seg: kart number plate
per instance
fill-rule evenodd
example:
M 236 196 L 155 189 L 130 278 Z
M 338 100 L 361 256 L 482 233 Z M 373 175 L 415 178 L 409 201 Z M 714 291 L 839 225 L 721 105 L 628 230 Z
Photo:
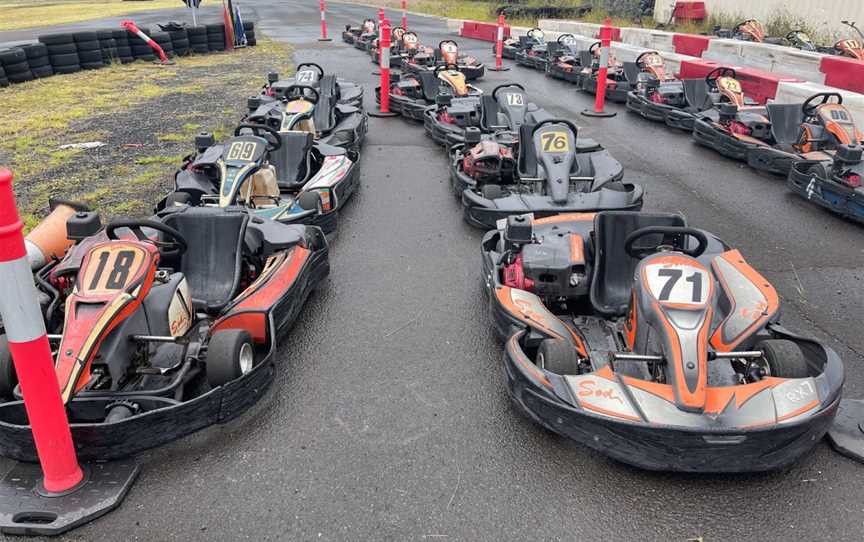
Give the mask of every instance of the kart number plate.
M 232 143 L 226 155 L 226 160 L 241 161 L 251 161 L 256 154 L 257 144 L 251 141 L 238 141 L 233 143 Z
M 90 295 L 97 295 L 111 293 L 127 289 L 140 275 L 143 267 L 147 265 L 150 259 L 145 250 L 132 244 L 120 242 L 96 247 L 90 252 L 87 266 L 82 271 L 81 278 L 78 282 L 79 293 L 83 296 Z
M 524 106 L 524 95 L 520 93 L 508 93 L 506 96 L 508 106 Z
M 645 272 L 650 292 L 658 301 L 667 303 L 700 305 L 705 304 L 709 290 L 709 278 L 706 271 L 690 265 L 662 263 L 646 266 Z
M 743 91 L 740 84 L 736 79 L 724 77 L 718 80 L 718 84 L 721 88 L 733 93 L 739 94 Z
M 311 83 L 316 81 L 317 77 L 317 73 L 313 70 L 303 70 L 298 72 L 297 71 L 296 80 L 300 83 Z
M 540 140 L 541 138 L 542 151 L 548 153 L 558 153 L 569 152 L 571 148 L 570 138 L 568 133 L 563 131 L 550 131 L 541 134 Z

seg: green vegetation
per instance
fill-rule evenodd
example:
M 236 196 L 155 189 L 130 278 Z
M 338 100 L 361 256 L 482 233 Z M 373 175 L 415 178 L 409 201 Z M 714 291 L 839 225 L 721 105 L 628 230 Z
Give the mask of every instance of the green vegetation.
M 177 0 L 153 0 L 145 2 L 131 2 L 120 0 L 0 0 L 0 31 L 69 23 L 159 9 L 183 7 Z

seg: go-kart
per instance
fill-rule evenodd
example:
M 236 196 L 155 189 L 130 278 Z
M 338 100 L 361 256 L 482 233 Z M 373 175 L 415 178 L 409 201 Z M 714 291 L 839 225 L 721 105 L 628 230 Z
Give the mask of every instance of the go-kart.
M 373 34 L 377 35 L 377 26 L 374 19 L 366 19 L 358 26 L 346 25 L 342 35 L 343 42 L 350 44 L 354 44 L 359 37 L 364 34 Z
M 365 19 L 359 29 L 350 28 L 349 30 L 346 26 L 346 32 L 352 33 L 354 35 L 353 42 L 354 47 L 365 52 L 369 50 L 374 40 L 378 38 L 379 30 L 377 25 L 373 19 Z M 343 40 L 345 34 L 343 32 Z
M 635 62 L 638 73 L 635 77 L 636 82 L 634 90 L 628 93 L 626 105 L 627 109 L 639 114 L 648 119 L 659 122 L 666 122 L 668 114 L 673 110 L 686 108 L 688 104 L 686 98 L 684 82 L 676 79 L 667 72 L 662 56 L 654 51 L 646 51 L 638 56 Z
M 458 44 L 452 40 L 443 40 L 435 50 L 430 55 L 428 50 L 422 50 L 402 60 L 402 72 L 407 74 L 411 73 L 416 74 L 425 71 L 434 71 L 442 67 L 450 69 L 454 67 L 464 74 L 466 80 L 471 81 L 481 78 L 485 72 L 485 66 L 472 56 L 459 54 Z
M 864 32 L 858 27 L 854 21 L 843 20 L 841 23 L 850 27 L 857 33 L 858 37 L 852 39 L 840 40 L 833 45 L 834 54 L 842 55 L 859 60 L 864 60 Z
M 175 189 L 158 205 L 157 210 L 179 205 L 228 207 L 241 206 L 250 209 L 254 215 L 285 223 L 294 223 L 320 226 L 326 235 L 336 231 L 338 213 L 354 192 L 359 182 L 355 165 L 356 155 L 341 148 L 315 142 L 310 132 L 292 130 L 281 131 L 266 124 L 240 124 L 235 131 L 235 137 L 218 146 L 211 135 L 203 134 L 196 138 L 197 153 L 189 156 L 175 176 Z
M 860 223 L 864 223 L 864 164 L 861 157 L 864 147 L 860 145 L 842 145 L 836 148 L 832 155 L 798 160 L 792 163 L 786 183 L 792 190 L 806 199 L 826 208 L 837 214 Z
M 748 104 L 743 94 L 740 83 L 733 77 L 734 70 L 721 67 L 711 71 L 705 79 L 709 94 L 715 93 L 720 97 L 710 108 L 695 114 L 693 121 L 693 138 L 699 144 L 713 149 L 725 156 L 736 160 L 747 161 L 750 150 L 761 145 L 770 137 L 771 127 L 766 108 L 762 106 Z
M 575 43 L 575 37 L 571 34 L 562 34 L 556 42 L 549 43 L 542 40 L 543 39 L 530 42 L 523 48 L 516 53 L 515 58 L 517 64 L 542 71 L 546 71 L 548 62 L 553 55 L 557 54 L 562 38 L 566 41 L 572 39 L 571 43 Z
M 770 127 L 769 137 L 750 150 L 747 156 L 747 163 L 754 168 L 786 176 L 793 162 L 802 159 L 831 160 L 831 155 L 839 146 L 864 144 L 864 133 L 857 129 L 850 112 L 843 105 L 843 95 L 828 92 L 816 94 L 810 97 L 802 104 L 767 104 L 766 109 Z
M 505 341 L 504 365 L 509 391 L 516 406 L 537 424 L 625 463 L 649 470 L 697 472 L 750 472 L 780 469 L 798 460 L 816 445 L 832 423 L 838 408 L 844 376 L 842 361 L 829 347 L 781 327 L 778 292 L 739 253 L 708 232 L 688 227 L 682 215 L 601 211 L 536 219 L 530 215 L 513 216 L 482 240 L 482 271 L 495 329 Z
M 54 259 L 34 274 L 43 303 L 45 324 L 56 355 L 55 367 L 57 382 L 68 415 L 78 458 L 103 460 L 127 456 L 163 444 L 213 424 L 228 422 L 259 400 L 272 382 L 275 370 L 273 356 L 279 336 L 291 327 L 311 291 L 329 274 L 328 246 L 320 228 L 283 224 L 253 215 L 243 208 L 194 207 L 172 208 L 149 220 L 111 222 L 103 230 L 97 213 L 78 212 L 67 223 L 67 236 L 76 242 L 60 260 Z M 26 461 L 38 460 L 5 337 L 0 338 L 0 388 L 6 393 L 0 408 L 0 455 Z
M 279 74 L 275 72 L 268 73 L 268 82 L 263 88 L 261 94 L 267 97 L 277 98 L 281 100 L 291 98 L 286 91 L 298 85 L 314 87 L 324 99 L 322 103 L 332 103 L 335 96 L 335 103 L 353 106 L 358 109 L 363 110 L 363 97 L 364 91 L 362 85 L 338 77 L 332 74 L 325 74 L 324 70 L 320 65 L 310 62 L 298 64 L 295 75 L 287 79 L 280 79 Z
M 402 56 L 405 51 L 404 46 L 404 37 L 407 32 L 400 26 L 396 26 L 391 29 L 390 64 L 390 66 L 397 68 L 401 67 L 401 60 Z M 380 48 L 379 37 L 372 42 L 369 52 L 372 61 L 375 65 L 380 63 Z M 416 42 L 417 36 L 412 31 L 412 41 Z
M 571 34 L 566 34 L 559 37 L 559 45 L 548 52 L 548 60 L 546 66 L 546 75 L 555 78 L 578 84 L 583 80 L 583 68 L 591 68 L 595 62 L 595 56 L 593 52 L 600 46 L 600 41 L 591 45 L 592 52 L 580 49 L 575 39 L 569 40 L 565 38 Z M 566 39 L 562 42 L 562 38 Z
M 606 100 L 616 103 L 626 103 L 628 93 L 634 89 L 635 75 L 639 72 L 634 63 L 620 63 L 610 52 L 608 63 L 606 86 Z M 590 46 L 588 52 L 590 56 L 586 57 L 592 59 L 590 64 L 583 64 L 579 73 L 578 84 L 581 89 L 591 94 L 596 94 L 601 56 L 601 46 L 599 41 Z M 629 79 L 628 75 L 633 76 L 634 80 Z
M 392 79 L 389 94 L 389 102 L 390 110 L 410 119 L 424 121 L 424 112 L 431 106 L 436 104 L 439 96 L 444 95 L 461 100 L 477 100 L 482 93 L 481 89 L 466 83 L 465 74 L 454 67 L 439 66 L 433 71 L 421 71 L 417 73 L 408 73 Z M 380 104 L 380 87 L 376 87 L 376 100 Z
M 544 32 L 539 28 L 535 27 L 527 31 L 526 35 L 520 36 L 510 36 L 503 40 L 502 45 L 502 58 L 512 59 L 516 59 L 519 53 L 536 45 L 544 43 Z M 492 54 L 497 56 L 497 44 L 493 44 Z
M 517 141 L 513 133 L 505 132 L 508 142 L 494 138 L 483 138 L 477 128 L 466 131 L 466 143 L 453 146 L 450 153 L 451 164 L 450 177 L 454 193 L 462 199 L 465 221 L 478 228 L 493 229 L 499 220 L 512 215 L 528 213 L 543 217 L 565 213 L 604 210 L 641 210 L 643 190 L 641 186 L 622 182 L 623 172 L 622 165 L 597 143 L 588 139 L 577 139 L 577 127 L 567 120 L 548 119 L 536 124 L 523 124 Z
M 363 109 L 351 103 L 341 103 L 340 87 L 335 77 L 324 76 L 317 84 L 295 83 L 280 87 L 278 92 L 271 96 L 262 95 L 248 100 L 248 113 L 242 122 L 268 125 L 282 132 L 299 130 L 313 134 L 317 142 L 340 147 L 357 154 L 352 159 L 358 158 L 368 127 L 368 117 Z M 362 98 L 362 86 L 359 95 L 354 94 L 354 100 Z
M 718 37 L 760 43 L 765 43 L 777 45 L 783 44 L 783 39 L 775 37 L 767 37 L 764 25 L 759 21 L 755 19 L 748 19 L 737 24 L 734 28 L 730 30 L 717 27 L 715 29 L 715 33 Z
M 814 44 L 809 35 L 799 30 L 789 31 L 785 38 L 791 46 L 805 51 L 816 52 L 833 55 L 845 56 L 860 60 L 864 60 L 864 35 L 859 39 L 846 39 L 837 41 L 832 47 L 819 46 Z M 856 27 L 854 22 L 843 21 L 843 23 L 850 26 L 861 34 L 861 31 Z
M 466 129 L 477 128 L 484 134 L 495 134 L 504 131 L 518 134 L 522 125 L 527 123 L 536 124 L 552 117 L 547 112 L 528 100 L 523 85 L 509 83 L 495 87 L 491 94 L 485 94 L 471 98 L 453 98 L 447 95 L 439 96 L 436 106 L 427 108 L 424 114 L 424 124 L 427 134 L 438 143 L 447 146 L 465 142 Z

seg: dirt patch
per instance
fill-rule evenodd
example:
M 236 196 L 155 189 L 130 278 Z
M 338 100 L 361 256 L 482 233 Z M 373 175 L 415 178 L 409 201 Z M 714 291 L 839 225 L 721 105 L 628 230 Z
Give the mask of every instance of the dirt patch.
M 202 131 L 213 132 L 219 140 L 233 130 L 244 111 L 246 98 L 257 93 L 265 81 L 268 70 L 290 73 L 289 52 L 286 47 L 270 41 L 259 41 L 259 46 L 226 53 L 178 59 L 176 65 L 163 67 L 141 62 L 17 85 L 0 91 L 0 164 L 15 172 L 15 187 L 20 211 L 27 227 L 32 227 L 47 211 L 48 197 L 58 197 L 82 201 L 100 212 L 104 218 L 146 216 L 154 205 L 173 185 L 173 175 L 184 156 L 192 152 L 194 135 Z M 101 141 L 105 146 L 93 149 L 60 149 L 60 145 Z

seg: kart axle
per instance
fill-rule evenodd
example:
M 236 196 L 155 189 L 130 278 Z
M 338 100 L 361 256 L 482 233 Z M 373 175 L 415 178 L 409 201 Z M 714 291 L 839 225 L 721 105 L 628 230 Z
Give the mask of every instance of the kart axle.
M 757 358 L 761 358 L 764 355 L 762 351 L 732 351 L 728 352 L 708 352 L 708 360 L 721 359 Z M 665 362 L 665 357 L 657 355 L 647 355 L 627 353 L 609 353 L 614 361 L 635 361 L 658 362 Z

